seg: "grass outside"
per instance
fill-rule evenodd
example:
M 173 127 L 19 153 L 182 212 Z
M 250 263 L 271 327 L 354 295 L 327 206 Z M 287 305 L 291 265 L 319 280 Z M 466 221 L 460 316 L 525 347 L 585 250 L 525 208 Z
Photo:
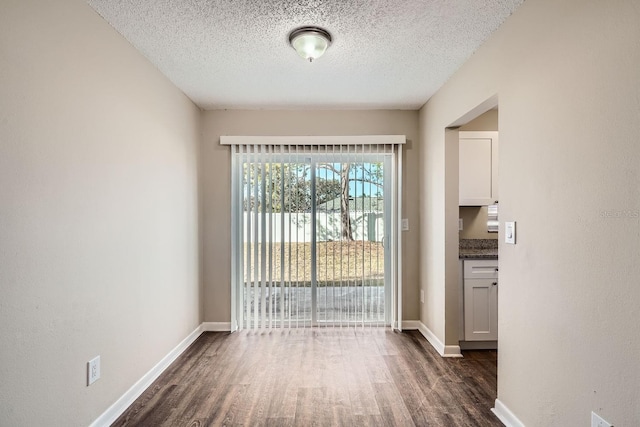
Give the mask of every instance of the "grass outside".
M 353 281 L 366 286 L 379 286 L 384 277 L 384 249 L 380 242 L 358 241 L 332 241 L 330 242 L 317 242 L 317 282 L 319 286 L 330 285 L 335 282 Z M 285 282 L 295 282 L 299 285 L 310 285 L 311 279 L 311 243 L 274 243 L 265 248 L 265 265 L 266 277 L 271 277 L 271 281 L 280 282 L 283 278 Z M 250 261 L 251 267 L 251 275 L 249 279 L 253 280 L 255 271 L 261 272 L 264 267 L 261 263 L 262 251 L 262 245 L 244 245 L 245 281 L 247 281 L 246 266 Z

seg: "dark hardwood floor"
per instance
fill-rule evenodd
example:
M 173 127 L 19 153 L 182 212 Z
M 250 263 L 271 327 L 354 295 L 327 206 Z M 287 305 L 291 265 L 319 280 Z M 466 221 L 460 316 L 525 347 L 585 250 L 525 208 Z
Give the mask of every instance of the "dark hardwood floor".
M 502 426 L 500 422 L 490 411 L 496 397 L 497 351 L 464 351 L 465 358 L 441 358 L 418 331 L 399 333 L 388 329 L 316 328 L 257 331 L 245 331 L 237 333 L 205 333 L 170 366 L 154 383 L 113 425 L 118 426 L 308 426 Z

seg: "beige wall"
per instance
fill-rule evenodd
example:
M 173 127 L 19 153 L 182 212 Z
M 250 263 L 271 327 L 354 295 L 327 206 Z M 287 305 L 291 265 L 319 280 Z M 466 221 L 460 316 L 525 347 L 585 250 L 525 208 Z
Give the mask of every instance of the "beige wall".
M 230 228 L 231 222 L 230 197 L 230 147 L 219 145 L 219 136 L 224 135 L 353 135 L 380 134 L 403 134 L 407 136 L 403 162 L 403 217 L 408 218 L 410 223 L 410 231 L 403 233 L 403 284 L 404 288 L 403 319 L 417 320 L 419 315 L 418 306 L 418 279 L 419 219 L 417 198 L 418 190 L 418 113 L 414 111 L 219 111 L 204 112 L 204 133 L 202 153 L 204 227 L 203 232 L 204 256 L 204 298 L 205 320 L 212 322 L 230 322 Z
M 457 238 L 457 228 L 448 225 L 457 220 L 455 202 L 448 194 L 454 185 L 457 160 L 446 146 L 445 127 L 460 125 L 494 105 L 497 93 L 500 118 L 500 221 L 517 220 L 517 246 L 500 244 L 499 350 L 498 397 L 527 427 L 588 425 L 592 409 L 617 426 L 640 426 L 640 368 L 640 323 L 638 317 L 640 258 L 640 103 L 640 44 L 640 9 L 636 1 L 554 0 L 528 0 L 420 111 L 421 135 L 421 286 L 429 297 L 421 309 L 421 319 L 441 340 L 455 344 L 457 324 L 445 321 L 454 309 L 448 296 L 456 292 L 457 272 L 450 261 Z
M 10 0 L 1 3 L 0 7 L 0 426 L 87 426 L 201 323 L 199 265 L 197 156 L 200 138 L 200 111 L 81 0 L 56 1 Z M 102 378 L 88 388 L 86 384 L 86 362 L 98 354 L 102 361 Z

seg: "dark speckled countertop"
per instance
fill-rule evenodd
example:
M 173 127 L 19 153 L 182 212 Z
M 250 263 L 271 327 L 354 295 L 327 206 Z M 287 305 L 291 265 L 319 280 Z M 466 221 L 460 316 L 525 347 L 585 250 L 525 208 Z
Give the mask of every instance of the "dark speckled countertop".
M 460 239 L 459 246 L 459 259 L 498 259 L 498 239 Z

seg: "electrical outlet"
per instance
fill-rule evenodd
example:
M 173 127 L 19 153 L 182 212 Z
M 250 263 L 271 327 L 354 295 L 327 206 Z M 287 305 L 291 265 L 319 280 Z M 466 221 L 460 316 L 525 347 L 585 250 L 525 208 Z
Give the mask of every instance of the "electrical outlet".
M 461 231 L 463 230 L 463 218 L 459 218 L 458 221 L 458 230 Z
M 409 229 L 409 220 L 405 218 L 406 219 L 402 219 L 402 224 L 401 222 L 402 230 L 403 231 L 408 231 Z
M 420 290 L 420 302 L 423 303 L 424 303 L 424 290 Z
M 87 386 L 92 384 L 100 378 L 100 355 L 91 360 L 87 364 Z
M 591 427 L 614 427 L 613 425 L 606 421 L 594 412 L 592 412 L 591 415 Z

